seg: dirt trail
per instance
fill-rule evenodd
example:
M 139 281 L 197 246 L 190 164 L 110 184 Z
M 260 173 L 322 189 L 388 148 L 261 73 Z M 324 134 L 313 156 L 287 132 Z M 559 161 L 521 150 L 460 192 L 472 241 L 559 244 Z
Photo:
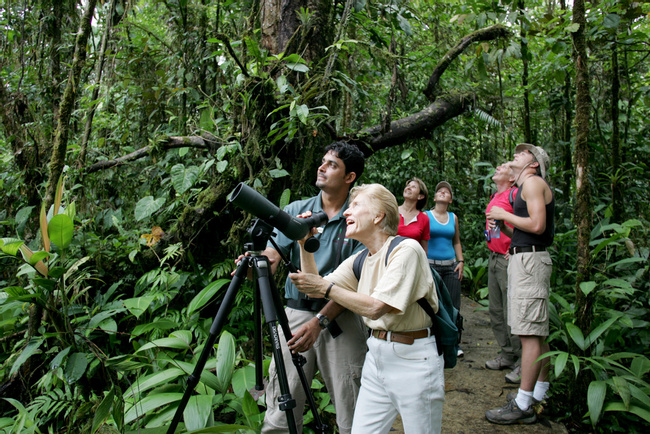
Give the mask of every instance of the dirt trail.
M 442 433 L 568 433 L 565 427 L 544 417 L 536 424 L 505 426 L 492 424 L 485 419 L 485 411 L 505 405 L 505 396 L 512 391 L 517 391 L 518 385 L 506 383 L 504 377 L 508 371 L 492 371 L 485 368 L 485 361 L 493 358 L 497 355 L 499 348 L 490 327 L 487 310 L 477 311 L 479 304 L 463 296 L 461 310 L 465 323 L 461 346 L 465 353 L 455 368 L 445 371 L 445 383 L 446 393 L 443 416 Z M 391 432 L 397 434 L 404 433 L 400 420 L 398 418 Z

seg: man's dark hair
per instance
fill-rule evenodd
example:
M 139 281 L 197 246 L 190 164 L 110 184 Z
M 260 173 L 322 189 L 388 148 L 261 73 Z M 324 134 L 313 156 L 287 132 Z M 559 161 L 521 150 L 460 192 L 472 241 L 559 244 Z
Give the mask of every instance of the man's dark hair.
M 335 153 L 338 158 L 342 160 L 345 166 L 345 174 L 352 172 L 356 173 L 355 179 L 351 186 L 360 178 L 363 173 L 365 165 L 365 159 L 363 154 L 356 145 L 341 141 L 330 143 L 325 149 L 325 154 L 331 151 Z

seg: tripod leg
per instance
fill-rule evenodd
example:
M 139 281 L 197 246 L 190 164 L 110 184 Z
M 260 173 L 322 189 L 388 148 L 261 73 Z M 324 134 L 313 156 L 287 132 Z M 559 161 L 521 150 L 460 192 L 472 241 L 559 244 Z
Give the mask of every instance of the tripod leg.
M 322 420 L 318 411 L 318 407 L 311 391 L 311 385 L 305 374 L 303 367 L 306 363 L 305 357 L 299 353 L 291 353 L 292 362 L 296 368 L 298 374 L 310 409 L 314 418 L 315 429 L 317 433 L 324 433 L 328 432 L 328 426 Z M 284 334 L 285 340 L 289 341 L 293 336 L 290 329 L 288 319 L 286 313 L 282 307 L 281 299 L 277 290 L 274 286 L 273 281 L 271 281 L 272 289 L 271 294 L 278 318 L 279 324 Z
M 204 368 L 217 337 L 218 337 L 231 309 L 238 291 L 242 283 L 246 276 L 251 258 L 244 256 L 238 267 L 229 286 L 211 327 L 209 336 L 207 340 L 193 372 L 187 379 L 187 386 L 182 398 L 173 418 L 167 434 L 173 434 L 180 420 L 191 395 L 200 380 L 200 376 Z
M 277 324 L 279 322 L 286 341 L 290 340 L 292 336 L 286 313 L 282 307 L 281 300 L 272 280 L 267 277 L 258 278 L 258 287 L 264 310 L 266 321 L 270 326 L 274 350 L 275 362 L 282 395 L 281 399 L 286 399 L 290 404 L 292 409 L 296 406 L 295 400 L 291 397 L 288 386 L 287 377 L 278 331 Z M 316 431 L 320 433 L 327 433 L 327 426 L 321 420 L 311 389 L 311 384 L 307 379 L 303 369 L 306 359 L 300 353 L 292 353 L 292 361 L 297 370 L 301 383 L 316 425 Z M 293 413 L 286 408 L 282 408 L 282 403 L 280 408 L 286 412 L 289 429 L 293 425 L 295 430 L 295 419 Z M 263 269 L 258 276 L 262 276 L 266 269 L 259 262 L 255 262 L 256 270 L 258 266 Z M 287 385 L 287 389 L 283 389 L 283 380 Z
M 255 389 L 258 393 L 255 394 L 256 400 L 264 389 L 263 368 L 263 346 L 261 316 L 261 311 L 259 289 L 256 285 L 254 292 L 254 317 L 256 320 L 254 324 L 255 354 L 256 380 Z
M 280 404 L 279 406 L 280 410 L 284 411 L 287 419 L 287 423 L 290 433 L 297 434 L 295 418 L 292 410 L 296 405 L 295 400 L 292 398 L 288 384 L 287 375 L 283 358 L 281 345 L 277 327 L 277 313 L 272 294 L 272 289 L 269 277 L 269 266 L 268 259 L 264 257 L 254 258 L 254 266 L 257 274 L 257 278 L 259 293 L 267 325 L 268 324 L 271 339 L 273 354 L 277 371 L 281 395 L 278 399 Z

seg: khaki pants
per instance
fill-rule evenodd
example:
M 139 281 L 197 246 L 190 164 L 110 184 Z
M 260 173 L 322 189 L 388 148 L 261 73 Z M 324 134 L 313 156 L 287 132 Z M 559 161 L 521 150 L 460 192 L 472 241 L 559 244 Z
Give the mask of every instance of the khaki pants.
M 367 332 L 361 317 L 349 311 L 345 311 L 335 319 L 344 332 L 334 340 L 328 330 L 322 330 L 312 349 L 301 354 L 308 360 L 303 368 L 310 386 L 316 370 L 319 370 L 335 407 L 337 424 L 341 433 L 349 433 L 351 429 L 356 400 L 359 392 L 361 373 L 367 349 L 366 344 Z M 269 382 L 266 392 L 267 409 L 262 429 L 263 433 L 288 433 L 286 413 L 279 409 L 277 399 L 281 393 L 274 359 L 269 367 Z M 296 408 L 292 410 L 296 421 L 298 432 L 302 432 L 303 416 L 306 398 L 297 370 L 291 360 L 291 356 L 282 333 L 280 333 L 283 354 L 291 396 L 296 402 Z M 285 309 L 291 330 L 295 330 L 315 316 L 316 312 L 302 311 L 290 308 Z
M 501 254 L 494 252 L 490 252 L 488 270 L 489 311 L 491 327 L 497 342 L 501 348 L 501 357 L 506 360 L 513 363 L 517 361 L 521 356 L 521 342 L 518 336 L 512 334 L 508 322 L 508 278 L 507 274 L 508 260 Z

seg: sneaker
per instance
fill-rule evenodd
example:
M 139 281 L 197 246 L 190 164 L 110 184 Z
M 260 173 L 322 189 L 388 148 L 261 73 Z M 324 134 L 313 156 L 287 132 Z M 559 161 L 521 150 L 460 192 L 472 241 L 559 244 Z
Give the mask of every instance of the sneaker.
M 457 352 L 457 356 L 458 358 L 462 358 L 464 355 L 464 354 L 463 350 L 459 347 Z
M 505 381 L 508 383 L 517 384 L 521 383 L 521 366 L 516 366 L 511 372 L 505 375 Z
M 492 423 L 504 425 L 515 424 L 529 424 L 537 422 L 537 418 L 532 405 L 526 410 L 522 410 L 517 407 L 516 400 L 513 399 L 507 402 L 507 404 L 500 408 L 487 411 L 485 415 L 487 420 Z
M 509 361 L 505 359 L 501 356 L 497 356 L 495 359 L 485 362 L 485 368 L 492 370 L 512 369 L 515 367 L 515 363 Z

